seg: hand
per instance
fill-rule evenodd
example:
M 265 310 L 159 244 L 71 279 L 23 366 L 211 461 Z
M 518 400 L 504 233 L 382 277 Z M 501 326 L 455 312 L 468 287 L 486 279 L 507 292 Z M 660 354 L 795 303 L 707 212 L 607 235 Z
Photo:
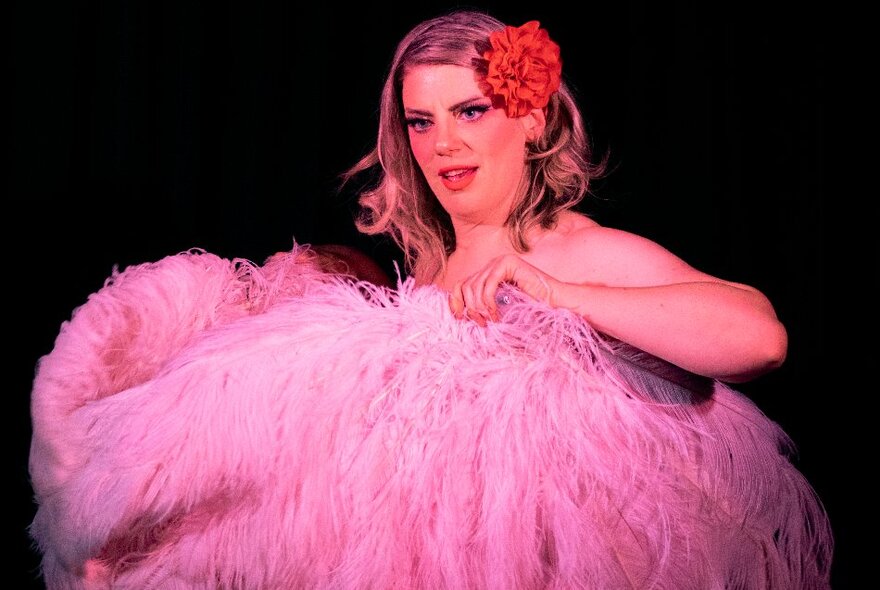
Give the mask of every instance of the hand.
M 494 258 L 480 271 L 453 286 L 449 299 L 450 308 L 455 316 L 459 318 L 467 317 L 483 325 L 488 321 L 497 321 L 499 317 L 495 297 L 500 284 L 509 283 L 518 287 L 520 291 L 532 298 L 553 305 L 553 296 L 562 283 L 515 255 L 510 254 Z

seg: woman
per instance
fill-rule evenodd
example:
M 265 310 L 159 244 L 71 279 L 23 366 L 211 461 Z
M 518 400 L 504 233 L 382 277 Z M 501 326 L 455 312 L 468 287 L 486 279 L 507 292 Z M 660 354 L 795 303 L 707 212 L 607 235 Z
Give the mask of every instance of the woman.
M 378 148 L 348 174 L 352 175 L 381 161 L 386 174 L 381 185 L 362 199 L 367 212 L 359 227 L 367 233 L 390 232 L 405 250 L 418 282 L 433 283 L 449 291 L 453 311 L 481 322 L 497 316 L 494 296 L 500 282 L 513 282 L 530 297 L 579 313 L 596 329 L 696 373 L 732 382 L 747 381 L 779 366 L 786 356 L 787 334 L 766 297 L 755 288 L 722 280 L 698 271 L 657 244 L 639 236 L 604 227 L 572 210 L 602 167 L 591 164 L 580 112 L 560 75 L 559 47 L 534 22 L 518 29 L 508 29 L 486 14 L 464 12 L 427 22 L 412 30 L 399 46 L 383 91 Z
M 44 555 L 43 573 L 50 588 L 392 588 L 396 589 L 531 588 L 827 588 L 832 544 L 827 519 L 810 486 L 788 460 L 789 440 L 752 402 L 723 383 L 749 380 L 781 364 L 787 337 L 768 300 L 758 290 L 703 274 L 650 240 L 601 226 L 572 210 L 602 167 L 591 164 L 580 115 L 562 79 L 559 49 L 535 21 L 513 28 L 479 12 L 461 11 L 423 22 L 401 40 L 384 89 L 377 148 L 347 174 L 347 178 L 379 165 L 379 183 L 363 195 L 362 231 L 391 234 L 402 245 L 412 275 L 392 289 L 369 282 L 374 269 L 345 250 L 299 248 L 273 257 L 262 266 L 189 252 L 121 272 L 76 312 L 39 368 L 34 387 L 31 468 L 39 508 L 31 531 Z
M 506 26 L 486 13 L 459 11 L 417 25 L 399 44 L 383 89 L 378 147 L 348 172 L 346 179 L 378 165 L 382 171 L 378 185 L 361 197 L 364 212 L 358 226 L 366 233 L 389 233 L 402 248 L 418 283 L 434 285 L 448 292 L 451 311 L 482 324 L 499 318 L 499 289 L 510 283 L 528 298 L 579 314 L 598 332 L 693 373 L 729 383 L 746 382 L 780 366 L 786 357 L 787 335 L 769 300 L 755 287 L 723 280 L 699 271 L 658 244 L 637 235 L 605 227 L 572 210 L 588 191 L 590 180 L 603 173 L 604 161 L 594 165 L 578 108 L 561 75 L 560 48 L 534 20 L 520 27 Z M 821 516 L 817 544 L 791 561 L 791 574 L 761 585 L 792 587 L 823 587 L 827 582 L 830 539 Z M 661 587 L 727 587 L 744 582 L 728 572 L 700 582 L 654 578 Z M 648 579 L 629 572 L 627 581 L 638 587 Z M 653 365 L 667 375 L 676 374 L 669 366 Z M 751 563 L 754 570 L 771 566 Z

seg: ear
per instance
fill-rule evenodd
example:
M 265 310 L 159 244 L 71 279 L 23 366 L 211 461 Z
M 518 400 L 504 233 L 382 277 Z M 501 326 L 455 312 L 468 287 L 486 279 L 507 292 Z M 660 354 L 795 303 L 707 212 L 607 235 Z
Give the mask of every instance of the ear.
M 542 136 L 546 125 L 546 118 L 544 110 L 539 108 L 535 108 L 525 115 L 519 118 L 519 120 L 528 141 L 535 141 Z

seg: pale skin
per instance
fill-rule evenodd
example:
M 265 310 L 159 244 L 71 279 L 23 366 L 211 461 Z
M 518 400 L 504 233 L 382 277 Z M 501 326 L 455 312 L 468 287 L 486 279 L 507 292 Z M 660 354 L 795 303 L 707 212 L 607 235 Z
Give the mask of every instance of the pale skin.
M 494 297 L 500 283 L 511 282 L 527 295 L 559 308 L 571 309 L 585 318 L 595 329 L 695 373 L 733 383 L 748 381 L 781 365 L 787 353 L 787 333 L 766 296 L 751 286 L 724 280 L 699 271 L 657 243 L 626 231 L 604 227 L 578 212 L 563 212 L 554 228 L 533 230 L 527 237 L 529 252 L 516 252 L 504 223 L 518 194 L 519 181 L 525 170 L 526 143 L 540 137 L 545 127 L 544 111 L 536 108 L 523 117 L 510 118 L 483 96 L 472 69 L 447 64 L 412 67 L 403 79 L 402 95 L 412 152 L 431 189 L 451 217 L 457 248 L 448 258 L 446 272 L 433 281 L 449 293 L 449 302 L 454 315 L 484 324 L 499 317 Z M 456 181 L 463 170 L 471 182 Z

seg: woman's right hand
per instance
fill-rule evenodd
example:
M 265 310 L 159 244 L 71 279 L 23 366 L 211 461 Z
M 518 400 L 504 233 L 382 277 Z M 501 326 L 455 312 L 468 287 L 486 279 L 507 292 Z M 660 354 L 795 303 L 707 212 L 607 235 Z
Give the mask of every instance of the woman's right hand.
M 502 282 L 514 285 L 527 296 L 554 306 L 554 296 L 562 284 L 561 282 L 516 255 L 508 254 L 493 259 L 481 270 L 454 285 L 449 296 L 450 309 L 457 318 L 467 318 L 485 326 L 488 321 L 497 321 L 499 317 L 496 299 L 497 292 Z

